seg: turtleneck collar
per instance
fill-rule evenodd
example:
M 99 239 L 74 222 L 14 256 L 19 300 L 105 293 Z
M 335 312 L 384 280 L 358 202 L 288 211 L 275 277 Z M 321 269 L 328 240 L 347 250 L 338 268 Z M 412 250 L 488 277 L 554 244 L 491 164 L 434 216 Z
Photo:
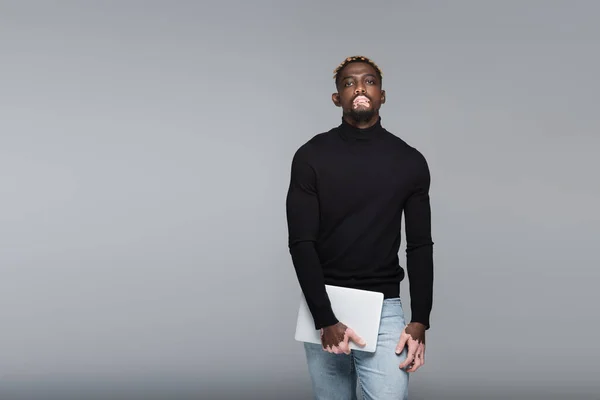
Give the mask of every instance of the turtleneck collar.
M 381 117 L 379 117 L 376 123 L 370 127 L 366 128 L 358 128 L 351 125 L 344 119 L 342 117 L 342 122 L 339 126 L 339 132 L 343 139 L 350 140 L 357 140 L 366 141 L 381 137 L 385 133 L 385 129 L 381 126 Z

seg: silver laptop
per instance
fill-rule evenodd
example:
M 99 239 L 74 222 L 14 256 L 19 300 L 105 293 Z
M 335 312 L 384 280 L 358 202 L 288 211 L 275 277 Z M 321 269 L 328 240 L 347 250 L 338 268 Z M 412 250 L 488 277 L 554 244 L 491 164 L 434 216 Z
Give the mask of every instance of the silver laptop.
M 383 294 L 378 292 L 325 285 L 332 307 L 333 311 L 339 321 L 351 328 L 367 342 L 364 348 L 349 340 L 350 349 L 368 352 L 375 352 L 377 345 L 383 302 Z M 321 344 L 320 331 L 315 329 L 314 321 L 303 294 L 302 293 L 295 334 L 295 340 L 302 342 Z

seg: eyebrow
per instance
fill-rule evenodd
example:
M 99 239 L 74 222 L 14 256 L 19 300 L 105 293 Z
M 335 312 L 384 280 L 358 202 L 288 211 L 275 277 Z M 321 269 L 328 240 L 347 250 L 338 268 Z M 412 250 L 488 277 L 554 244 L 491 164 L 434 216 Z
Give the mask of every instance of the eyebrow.
M 377 79 L 377 76 L 375 74 L 369 73 L 365 73 L 367 74 L 363 74 L 362 76 L 367 77 L 372 77 Z M 353 78 L 353 76 L 345 76 L 341 79 L 343 80 L 350 79 L 348 78 Z

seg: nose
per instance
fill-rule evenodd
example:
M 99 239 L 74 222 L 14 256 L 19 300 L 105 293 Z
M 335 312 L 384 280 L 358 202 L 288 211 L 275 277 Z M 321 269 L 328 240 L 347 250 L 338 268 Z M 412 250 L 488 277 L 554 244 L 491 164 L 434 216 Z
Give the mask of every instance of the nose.
M 366 92 L 365 88 L 361 85 L 357 85 L 355 90 L 355 94 L 362 94 L 366 93 Z

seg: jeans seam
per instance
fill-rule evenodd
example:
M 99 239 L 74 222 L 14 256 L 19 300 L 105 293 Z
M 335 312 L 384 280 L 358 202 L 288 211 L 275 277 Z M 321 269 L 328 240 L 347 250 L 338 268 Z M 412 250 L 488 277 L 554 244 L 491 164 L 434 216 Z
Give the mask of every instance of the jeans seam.
M 368 398 L 364 389 L 361 377 L 358 369 L 356 365 L 356 361 L 354 355 L 352 355 L 352 361 L 357 378 L 360 388 L 363 399 L 367 400 Z

